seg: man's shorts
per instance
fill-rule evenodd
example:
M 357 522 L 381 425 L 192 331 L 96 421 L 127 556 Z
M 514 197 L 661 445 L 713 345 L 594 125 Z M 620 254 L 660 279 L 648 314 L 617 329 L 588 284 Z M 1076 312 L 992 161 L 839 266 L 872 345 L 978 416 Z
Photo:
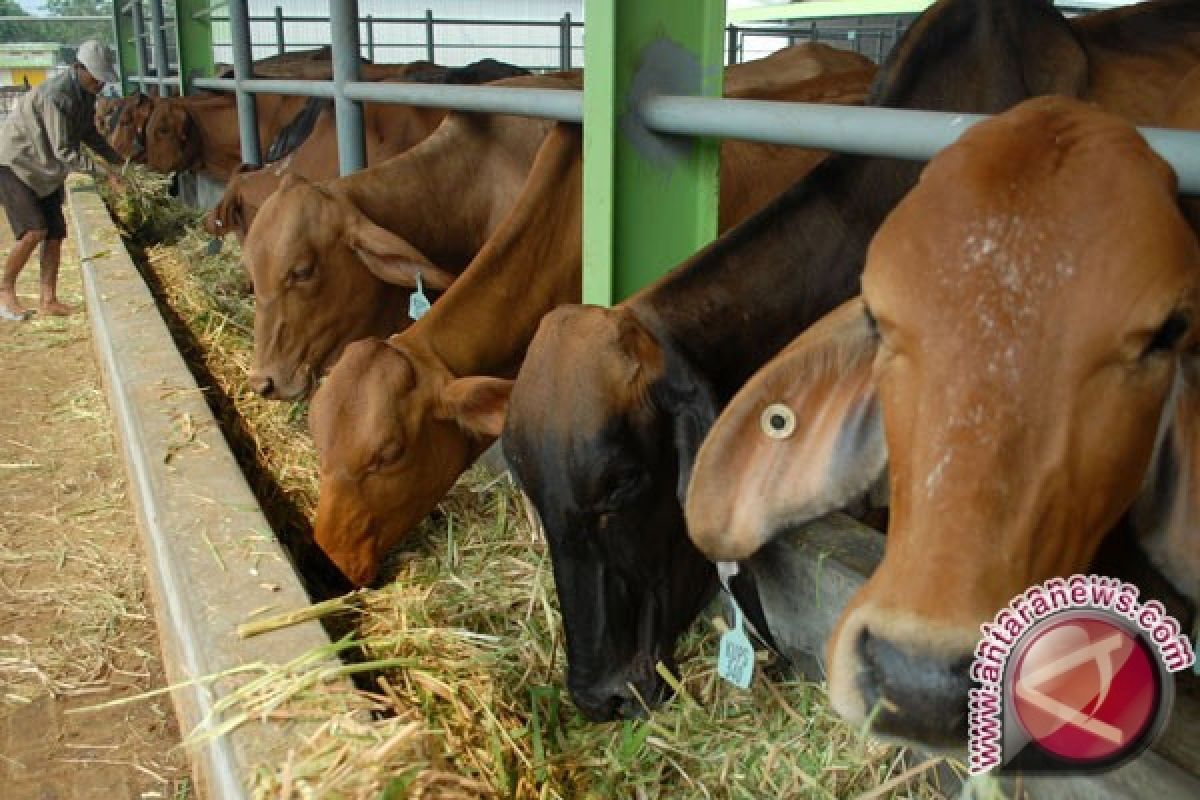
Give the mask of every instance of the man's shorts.
M 44 198 L 39 198 L 30 187 L 18 178 L 8 165 L 0 165 L 0 202 L 4 206 L 15 239 L 19 239 L 27 232 L 33 230 L 46 230 L 46 240 L 61 240 L 67 238 L 66 223 L 63 213 L 64 191 L 62 187 Z

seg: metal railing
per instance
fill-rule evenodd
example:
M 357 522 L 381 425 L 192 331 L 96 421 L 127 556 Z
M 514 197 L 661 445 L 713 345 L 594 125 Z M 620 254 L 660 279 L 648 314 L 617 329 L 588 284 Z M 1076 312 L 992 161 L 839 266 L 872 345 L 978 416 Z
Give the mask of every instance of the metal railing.
M 583 51 L 582 41 L 575 43 L 583 29 L 583 22 L 574 21 L 569 12 L 557 20 L 537 20 L 438 18 L 428 9 L 422 17 L 398 17 L 367 15 L 360 18 L 360 45 L 363 55 L 372 62 L 408 61 L 419 59 L 434 61 L 450 52 L 465 50 L 498 51 L 531 51 L 555 54 L 556 62 L 523 63 L 518 65 L 533 69 L 569 69 L 580 63 L 577 55 Z M 261 50 L 271 47 L 276 53 L 325 46 L 329 41 L 313 41 L 303 38 L 287 38 L 288 26 L 303 24 L 325 25 L 330 21 L 323 17 L 285 14 L 281 6 L 276 6 L 273 16 L 251 16 L 247 18 L 253 30 L 257 26 L 260 31 L 269 24 L 273 31 L 273 42 L 259 41 L 254 46 Z M 556 39 L 541 43 L 517 43 L 506 41 L 453 42 L 438 34 L 439 29 L 449 28 L 458 31 L 470 27 L 493 28 L 544 29 Z M 398 27 L 411 29 L 412 35 L 398 40 L 383 33 Z M 230 42 L 214 42 L 214 48 L 232 48 L 232 36 Z M 227 17 L 211 16 L 214 22 L 229 21 Z
M 649 130 L 660 134 L 732 138 L 910 160 L 927 160 L 956 139 L 969 127 L 985 117 L 979 115 L 666 95 L 651 95 L 643 99 L 635 114 Z M 332 81 L 250 80 L 248 16 L 232 27 L 234 40 L 245 44 L 235 50 L 234 79 L 205 79 L 194 81 L 201 88 L 235 90 L 240 100 L 261 92 L 334 98 L 339 110 L 338 150 L 343 174 L 362 168 L 362 122 L 341 124 L 341 111 L 364 101 L 438 107 L 458 110 L 516 114 L 577 122 L 582 121 L 582 91 L 389 83 L 365 83 L 343 78 Z M 1144 136 L 1178 173 L 1181 192 L 1200 195 L 1200 133 L 1143 127 Z M 330 26 L 335 63 L 341 54 L 358 54 L 358 26 L 346 22 L 357 18 L 357 0 L 345 0 L 340 24 Z M 238 114 L 244 140 L 257 134 L 252 102 L 247 115 Z M 230 12 L 245 8 L 247 0 L 230 0 Z

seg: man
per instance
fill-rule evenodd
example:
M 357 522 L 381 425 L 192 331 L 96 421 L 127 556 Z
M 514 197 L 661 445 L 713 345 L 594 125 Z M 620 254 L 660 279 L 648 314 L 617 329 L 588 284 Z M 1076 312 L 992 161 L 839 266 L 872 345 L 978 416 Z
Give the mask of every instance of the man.
M 67 234 L 62 208 L 65 179 L 70 171 L 92 171 L 99 168 L 115 181 L 114 169 L 81 153 L 80 146 L 83 142 L 104 159 L 119 164 L 120 158 L 94 127 L 94 100 L 105 84 L 118 81 L 109 49 L 96 40 L 87 40 L 79 48 L 73 66 L 26 93 L 0 129 L 0 202 L 5 208 L 16 243 L 6 259 L 0 289 L 0 320 L 21 321 L 30 315 L 19 303 L 15 289 L 17 277 L 40 242 L 41 289 L 40 310 L 43 315 L 67 316 L 73 309 L 57 301 L 57 285 L 62 243 Z

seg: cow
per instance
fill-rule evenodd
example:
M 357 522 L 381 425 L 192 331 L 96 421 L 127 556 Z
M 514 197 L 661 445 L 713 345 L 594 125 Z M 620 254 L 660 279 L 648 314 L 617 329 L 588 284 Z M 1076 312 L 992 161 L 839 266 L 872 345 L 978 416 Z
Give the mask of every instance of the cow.
M 208 95 L 156 101 L 144 126 L 145 164 L 156 171 L 168 173 L 187 169 L 207 174 L 221 181 L 227 180 L 242 163 L 235 98 L 231 95 Z M 425 62 L 385 65 L 362 65 L 359 79 L 366 81 L 461 82 L 476 76 L 523 74 L 525 70 L 488 59 L 478 69 L 460 68 L 444 68 Z M 309 102 L 307 98 L 264 94 L 255 95 L 260 142 L 269 146 L 281 131 Z
M 512 206 L 550 122 L 505 116 L 454 113 L 427 139 L 403 155 L 353 176 L 317 184 L 292 178 L 265 202 L 245 239 L 242 259 L 254 282 L 257 301 L 254 367 L 249 377 L 250 386 L 268 398 L 293 399 L 306 395 L 348 342 L 368 336 L 385 336 L 403 327 L 403 291 L 412 287 L 417 264 L 435 264 L 441 272 L 424 269 L 426 287 L 434 276 L 446 282 L 465 268 Z M 358 256 L 341 238 L 348 226 L 364 226 L 402 247 L 411 259 L 407 269 L 383 270 Z M 870 67 L 863 57 L 838 55 L 822 45 L 789 48 L 771 58 L 779 73 L 811 76 L 827 56 L 841 69 Z M 577 73 L 509 79 L 504 86 L 579 88 L 583 76 Z M 318 284 L 289 282 L 294 265 L 328 264 Z M 744 68 L 740 65 L 729 69 L 735 87 Z
M 166 173 L 190 170 L 224 182 L 242 162 L 236 103 L 232 94 L 156 99 L 144 125 L 144 164 L 154 171 Z M 268 143 L 305 107 L 308 98 L 265 94 L 255 96 L 259 140 Z
M 291 174 L 313 181 L 332 179 L 338 175 L 336 123 L 332 108 L 326 103 L 313 123 L 310 135 L 287 156 L 260 169 L 238 171 L 230 178 L 218 203 L 204 217 L 204 227 L 210 234 L 219 236 L 234 233 L 242 240 L 261 206 L 276 189 L 285 175 Z M 387 104 L 364 104 L 364 130 L 367 166 L 373 166 L 405 151 L 429 135 L 443 120 L 447 112 L 443 109 Z
M 508 388 L 541 316 L 557 305 L 580 300 L 582 190 L 580 137 L 576 126 L 560 125 L 545 140 L 514 209 L 463 274 L 422 320 L 384 342 L 374 338 L 351 343 L 313 397 L 309 423 L 320 458 L 320 489 L 314 539 L 351 580 L 362 586 L 374 581 L 385 553 L 435 507 L 461 474 L 499 434 Z M 719 223 L 724 230 L 753 213 L 824 157 L 824 153 L 759 144 L 729 142 L 722 145 Z M 862 101 L 875 69 L 854 61 L 854 70 L 798 80 L 790 87 L 775 78 L 766 94 L 780 99 L 852 103 Z M 742 98 L 754 92 L 743 84 Z
M 726 409 L 699 454 L 687 505 L 693 536 L 704 552 L 721 559 L 743 559 L 786 523 L 803 522 L 862 493 L 863 487 L 887 479 L 890 511 L 884 560 L 845 609 L 827 647 L 832 705 L 850 721 L 862 721 L 876 708 L 876 730 L 933 744 L 961 744 L 966 738 L 968 668 L 981 625 L 1032 584 L 1087 571 L 1104 539 L 1127 514 L 1153 559 L 1181 594 L 1200 601 L 1200 489 L 1194 468 L 1199 390 L 1195 325 L 1200 297 L 1200 246 L 1177 201 L 1175 175 L 1127 122 L 1075 101 L 1044 97 L 976 127 L 931 162 L 919 183 L 882 225 L 869 250 L 861 297 L 799 339 L 753 379 Z M 737 442 L 768 411 L 809 423 L 787 437 L 758 434 Z
M 716 570 L 688 538 L 681 503 L 694 455 L 717 412 L 751 374 L 800 332 L 856 293 L 867 244 L 879 223 L 917 179 L 918 167 L 889 160 L 845 157 L 829 159 L 764 211 L 737 227 L 657 282 L 612 309 L 566 305 L 544 316 L 512 390 L 502 444 L 509 463 L 540 515 L 553 558 L 569 658 L 568 685 L 583 714 L 598 720 L 638 712 L 641 698 L 660 698 L 665 690 L 654 664 L 671 658 L 675 640 L 715 592 Z M 874 105 L 968 112 L 1000 112 L 1033 95 L 1054 94 L 1089 97 L 1132 116 L 1149 96 L 1163 95 L 1171 76 L 1159 63 L 1183 65 L 1196 59 L 1200 9 L 1192 2 L 1163 2 L 1067 21 L 1045 0 L 940 0 L 917 19 L 887 59 L 871 94 Z
M 307 395 L 348 342 L 371 336 L 386 336 L 402 328 L 408 295 L 420 270 L 424 287 L 443 290 L 471 261 L 511 208 L 551 122 L 518 117 L 452 112 L 437 130 L 415 147 L 376 166 L 342 178 L 317 183 L 289 174 L 263 205 L 246 235 L 241 260 L 251 277 L 255 295 L 254 364 L 249 376 L 250 387 L 267 398 L 296 399 Z M 510 78 L 499 85 L 570 89 L 581 86 L 578 73 Z

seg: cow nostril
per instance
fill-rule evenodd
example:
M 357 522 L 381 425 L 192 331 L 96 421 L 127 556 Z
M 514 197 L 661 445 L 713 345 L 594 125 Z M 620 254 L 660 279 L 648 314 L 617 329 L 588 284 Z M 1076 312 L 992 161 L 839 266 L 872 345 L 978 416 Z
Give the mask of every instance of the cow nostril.
M 273 380 L 268 376 L 252 377 L 250 382 L 252 388 L 256 393 L 265 398 L 270 398 L 274 393 L 275 388 Z
M 646 706 L 635 697 L 619 697 L 613 699 L 617 701 L 616 712 L 618 717 L 622 719 L 632 719 L 643 718 L 647 716 L 647 711 Z
M 970 656 L 945 656 L 919 644 L 901 646 L 864 628 L 856 644 L 861 668 L 857 684 L 869 716 L 874 713 L 874 726 L 877 731 L 920 741 L 930 745 L 960 746 L 966 741 L 967 699 L 970 686 L 969 671 Z

